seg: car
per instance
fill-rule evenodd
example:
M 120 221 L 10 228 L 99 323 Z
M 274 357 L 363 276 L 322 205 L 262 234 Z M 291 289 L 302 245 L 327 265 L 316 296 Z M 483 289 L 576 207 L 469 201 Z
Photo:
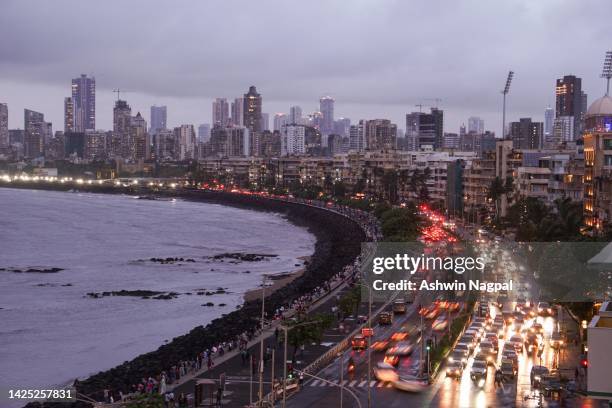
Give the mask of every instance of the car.
M 384 351 L 389 347 L 390 343 L 388 340 L 382 340 L 372 343 L 371 346 L 372 350 L 377 351 Z
M 511 349 L 504 349 L 502 353 L 502 360 L 509 360 L 518 365 L 518 355 L 514 349 L 510 348 Z
M 542 324 L 537 322 L 534 322 L 531 326 L 529 330 L 534 333 L 538 334 L 542 334 L 544 333 L 544 329 Z
M 473 350 L 472 346 L 474 346 L 470 343 L 465 343 L 459 342 L 461 343 L 457 343 L 454 349 L 455 351 L 459 351 L 463 352 L 466 356 L 467 357 L 469 357 L 471 354 Z
M 537 306 L 537 309 L 538 315 L 543 316 L 549 316 L 553 314 L 553 310 L 551 306 L 548 302 L 539 302 Z
M 366 339 L 363 335 L 359 334 L 358 334 L 354 336 L 353 337 L 351 341 L 351 346 L 353 350 L 365 350 L 367 347 L 367 343 Z
M 392 366 L 397 367 L 397 366 L 399 363 L 399 357 L 397 354 L 387 353 L 386 353 L 384 358 L 383 361 L 384 362 L 391 365 Z
M 393 382 L 393 386 L 397 389 L 403 391 L 416 393 L 421 392 L 427 389 L 428 385 L 426 381 L 412 376 L 401 376 L 397 380 Z
M 391 325 L 393 322 L 393 314 L 389 312 L 381 312 L 378 317 L 378 320 L 379 324 L 384 325 Z
M 459 362 L 464 368 L 467 364 L 468 357 L 464 350 L 456 350 L 456 349 L 448 356 L 447 361 L 450 363 L 452 363 Z
M 515 350 L 517 354 L 521 353 L 523 348 L 523 340 L 522 336 L 514 334 L 508 341 L 509 343 L 513 345 Z
M 486 360 L 475 360 L 472 365 L 470 372 L 470 378 L 474 381 L 481 379 L 486 379 L 487 375 L 487 364 Z
M 549 374 L 549 371 L 547 367 L 539 365 L 535 365 L 531 367 L 530 378 L 531 386 L 534 387 L 538 387 L 540 384 L 542 377 Z
M 412 354 L 413 350 L 413 344 L 410 344 L 412 343 L 405 341 L 401 341 L 403 342 L 399 342 L 392 346 L 388 348 L 387 353 L 387 354 L 391 354 L 400 356 L 404 356 Z
M 549 339 L 549 344 L 553 349 L 557 349 L 561 348 L 564 344 L 564 340 L 559 332 L 554 332 Z
M 454 362 L 449 362 L 446 367 L 446 376 L 449 377 L 458 379 L 461 378 L 462 373 L 464 368 L 464 365 L 460 362 L 462 361 L 452 361 Z
M 525 350 L 529 353 L 533 352 L 538 350 L 540 342 L 539 339 L 538 335 L 530 332 L 526 334 L 524 344 Z
M 472 338 L 475 342 L 479 341 L 483 333 L 483 332 L 475 328 L 470 327 L 464 332 L 464 336 L 468 336 Z
M 493 345 L 490 341 L 484 341 L 480 342 L 479 348 L 480 352 L 484 355 L 486 360 L 488 364 L 494 365 L 496 363 L 497 357 L 497 353 Z
M 400 314 L 406 313 L 406 304 L 404 300 L 404 299 L 399 298 L 401 299 L 396 299 L 393 303 L 393 313 Z
M 440 315 L 442 316 L 437 317 L 435 321 L 432 324 L 432 330 L 436 331 L 440 331 L 446 329 L 448 325 L 448 321 L 445 316 Z
M 483 338 L 492 343 L 493 347 L 497 350 L 499 346 L 499 338 L 496 332 L 486 332 Z
M 518 365 L 515 361 L 506 359 L 507 360 L 502 360 L 500 367 L 501 373 L 503 378 L 506 379 L 512 379 L 516 378 L 518 371 Z
M 435 319 L 438 315 L 440 311 L 439 309 L 434 306 L 427 309 L 426 310 L 424 314 L 424 316 L 425 318 L 430 320 Z
M 373 370 L 375 378 L 380 381 L 387 382 L 391 382 L 398 381 L 399 377 L 395 368 L 391 365 L 387 363 L 383 362 L 379 362 Z

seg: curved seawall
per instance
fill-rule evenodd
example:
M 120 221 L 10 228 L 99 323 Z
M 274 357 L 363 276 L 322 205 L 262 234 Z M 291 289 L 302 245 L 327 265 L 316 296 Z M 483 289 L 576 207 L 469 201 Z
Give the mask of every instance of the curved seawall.
M 260 196 L 186 189 L 156 192 L 155 195 L 176 197 L 188 200 L 235 206 L 261 211 L 270 211 L 282 214 L 291 222 L 308 228 L 317 238 L 314 253 L 303 275 L 266 297 L 266 311 L 270 313 L 300 296 L 311 291 L 342 270 L 346 264 L 351 264 L 360 252 L 361 243 L 367 238 L 357 223 L 335 212 L 316 207 L 266 198 Z M 79 383 L 78 391 L 88 395 L 98 395 L 106 388 L 127 391 L 131 385 L 137 383 L 144 377 L 154 376 L 174 365 L 177 361 L 192 359 L 195 354 L 247 331 L 255 330 L 259 323 L 258 319 L 261 309 L 260 299 L 243 303 L 243 307 L 214 320 L 207 325 L 198 327 L 151 352 L 141 355 L 110 370 L 98 373 Z M 139 192 L 105 186 L 79 186 L 79 190 L 84 192 L 138 194 Z M 64 185 L 33 185 L 29 183 L 10 183 L 10 188 L 36 188 L 60 191 L 67 191 L 72 187 Z

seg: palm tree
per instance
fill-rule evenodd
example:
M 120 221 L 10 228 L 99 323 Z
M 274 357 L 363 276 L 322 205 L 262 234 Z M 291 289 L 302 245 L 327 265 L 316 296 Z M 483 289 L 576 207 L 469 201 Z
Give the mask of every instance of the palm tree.
M 499 217 L 499 210 L 501 198 L 505 193 L 506 195 L 506 190 L 504 185 L 500 177 L 495 177 L 492 181 L 487 193 L 487 198 L 491 199 L 495 204 L 495 219 L 497 220 Z

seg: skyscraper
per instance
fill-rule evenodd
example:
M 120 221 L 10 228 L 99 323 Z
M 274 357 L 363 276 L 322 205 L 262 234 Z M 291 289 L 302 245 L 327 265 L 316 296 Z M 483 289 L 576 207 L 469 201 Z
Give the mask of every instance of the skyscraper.
M 150 159 L 151 148 L 150 137 L 147 131 L 147 124 L 139 111 L 136 116 L 131 118 L 129 132 L 130 155 L 128 157 L 134 161 Z
M 574 118 L 574 137 L 580 134 L 582 128 L 582 124 L 584 113 L 584 105 L 586 105 L 581 87 L 581 78 L 571 75 L 567 75 L 562 78 L 557 79 L 556 84 L 556 117 L 571 116 Z
M 551 136 L 553 131 L 554 115 L 555 115 L 554 110 L 554 109 L 549 106 L 545 109 L 544 116 L 544 134 L 546 138 Z
M 350 150 L 361 151 L 365 150 L 365 126 L 366 120 L 359 120 L 358 124 L 350 126 L 349 133 L 349 146 Z
M 64 132 L 74 132 L 74 100 L 70 97 L 64 97 Z
M 227 126 L 229 122 L 229 106 L 227 100 L 224 98 L 216 98 L 212 105 L 212 121 L 213 125 Z
M 273 131 L 281 131 L 282 127 L 287 123 L 288 119 L 287 115 L 284 113 L 277 113 L 274 115 L 273 124 Z
M 231 121 L 233 125 L 238 126 L 244 126 L 244 98 L 240 97 L 239 98 L 235 98 L 231 105 Z
M 269 131 L 269 114 L 267 113 L 262 113 L 261 122 L 262 131 Z
M 45 138 L 49 130 L 49 124 L 44 121 L 44 115 L 41 113 L 27 109 L 24 109 L 24 155 L 29 158 L 35 158 L 41 156 L 44 151 L 44 146 Z
M 204 143 L 209 141 L 210 140 L 211 132 L 211 128 L 210 124 L 206 123 L 204 124 L 200 124 L 198 127 L 198 141 Z
M 87 130 L 95 130 L 95 78 L 89 78 L 83 74 L 78 78 L 72 79 L 72 98 L 74 110 L 74 131 L 79 132 L 83 132 Z
M 397 126 L 387 119 L 375 119 L 366 121 L 365 136 L 366 145 L 368 150 L 395 149 L 396 147 L 396 138 Z
M 290 108 L 288 120 L 290 124 L 301 124 L 302 118 L 302 110 L 300 106 L 291 106 Z
M 322 134 L 326 134 L 333 133 L 334 121 L 334 99 L 330 96 L 325 96 L 320 99 L 320 111 L 322 115 L 321 130 Z
M 250 132 L 262 132 L 262 127 L 261 119 L 262 115 L 262 97 L 257 91 L 255 86 L 250 86 L 248 92 L 244 96 L 244 126 L 248 128 Z
M 116 100 L 113 112 L 113 132 L 109 148 L 110 157 L 117 157 L 128 158 L 130 152 L 129 139 L 129 130 L 131 123 L 131 107 L 123 100 Z
M 196 148 L 196 138 L 194 129 L 192 125 L 182 125 L 179 127 L 174 128 L 175 138 L 178 148 L 176 153 L 178 156 L 178 160 L 189 160 L 195 158 Z
M 159 130 L 163 130 L 167 129 L 167 106 L 151 106 L 150 111 L 150 119 L 151 123 L 150 128 L 150 133 L 153 134 Z
M 8 148 L 9 144 L 8 118 L 8 105 L 5 103 L 0 103 L 0 149 L 4 149 Z
M 436 108 L 432 108 L 431 113 L 419 112 L 413 112 L 406 115 L 406 143 L 409 150 L 419 150 L 427 146 L 435 149 L 443 147 L 443 111 Z
M 543 122 L 533 122 L 531 118 L 520 118 L 519 122 L 510 122 L 510 139 L 512 140 L 512 144 L 515 149 L 537 149 L 542 147 L 543 143 Z
M 477 134 L 483 134 L 484 132 L 484 120 L 478 117 L 469 117 L 468 120 L 468 132 L 469 132 Z

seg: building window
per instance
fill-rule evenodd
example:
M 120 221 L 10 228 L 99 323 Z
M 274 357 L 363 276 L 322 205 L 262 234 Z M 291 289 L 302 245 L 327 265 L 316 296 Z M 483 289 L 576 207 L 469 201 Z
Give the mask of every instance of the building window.
M 605 155 L 604 158 L 604 165 L 607 166 L 612 166 L 612 155 Z

